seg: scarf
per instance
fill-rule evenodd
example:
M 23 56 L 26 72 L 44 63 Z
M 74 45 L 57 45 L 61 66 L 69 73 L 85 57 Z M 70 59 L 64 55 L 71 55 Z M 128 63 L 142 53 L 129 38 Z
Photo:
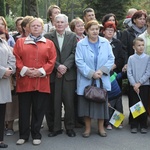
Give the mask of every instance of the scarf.
M 37 37 L 36 37 L 31 34 L 29 35 L 32 40 L 33 38 L 33 40 L 35 43 L 39 41 L 42 37 L 42 35 L 40 35 Z
M 135 36 L 137 37 L 141 34 L 146 30 L 146 26 L 142 27 L 143 28 L 139 28 L 134 24 L 132 24 L 132 28 L 134 31 Z

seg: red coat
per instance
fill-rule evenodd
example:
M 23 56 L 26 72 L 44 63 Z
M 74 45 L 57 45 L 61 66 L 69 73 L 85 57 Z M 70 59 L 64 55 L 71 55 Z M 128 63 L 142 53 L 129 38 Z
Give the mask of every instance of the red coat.
M 49 77 L 54 67 L 55 62 L 56 58 L 56 50 L 54 45 L 53 42 L 43 37 L 36 43 L 28 36 L 29 37 L 18 39 L 15 45 L 14 50 L 14 54 L 16 58 L 16 65 L 17 69 L 16 74 L 16 91 L 19 92 L 24 92 L 37 91 L 46 93 L 50 93 L 50 77 Z M 29 76 L 21 76 L 20 72 L 22 71 L 23 67 L 35 68 L 37 69 L 41 68 L 45 70 L 46 75 L 41 77 L 30 78 Z

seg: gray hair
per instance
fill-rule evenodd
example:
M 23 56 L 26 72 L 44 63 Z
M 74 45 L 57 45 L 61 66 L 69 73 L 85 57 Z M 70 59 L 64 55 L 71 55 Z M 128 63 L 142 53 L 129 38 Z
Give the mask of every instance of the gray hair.
M 55 21 L 59 18 L 63 18 L 66 23 L 68 23 L 68 17 L 64 14 L 59 14 L 55 16 Z

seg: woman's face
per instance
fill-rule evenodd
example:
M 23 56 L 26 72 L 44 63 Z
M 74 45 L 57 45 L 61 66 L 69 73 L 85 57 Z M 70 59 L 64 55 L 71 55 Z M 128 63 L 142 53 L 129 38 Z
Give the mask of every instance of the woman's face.
M 114 23 L 115 25 L 115 20 L 114 16 L 110 16 L 112 17 L 109 17 L 108 21 L 110 21 Z
M 42 23 L 38 20 L 34 20 L 30 25 L 30 31 L 33 36 L 37 37 L 42 34 L 43 30 L 43 28 Z
M 85 30 L 84 25 L 84 23 L 82 22 L 77 22 L 75 26 L 74 32 L 78 35 L 79 35 L 79 36 L 83 34 Z
M 143 15 L 139 18 L 137 18 L 133 20 L 135 24 L 138 28 L 142 28 L 146 23 L 146 19 L 144 15 Z
M 109 40 L 109 39 L 113 39 L 111 38 L 113 37 L 115 32 L 114 28 L 106 28 L 104 32 L 103 30 L 104 37 Z
M 5 25 L 2 19 L 0 19 L 0 29 L 6 29 Z
M 99 26 L 97 25 L 93 25 L 88 29 L 87 33 L 89 38 L 90 39 L 94 40 L 98 38 L 99 32 Z

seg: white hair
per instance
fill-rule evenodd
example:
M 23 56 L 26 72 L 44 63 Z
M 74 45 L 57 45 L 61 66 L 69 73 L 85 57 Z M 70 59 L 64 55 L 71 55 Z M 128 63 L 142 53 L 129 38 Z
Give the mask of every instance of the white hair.
M 55 21 L 59 18 L 64 18 L 64 20 L 67 24 L 68 22 L 68 17 L 64 14 L 59 14 L 55 16 Z

